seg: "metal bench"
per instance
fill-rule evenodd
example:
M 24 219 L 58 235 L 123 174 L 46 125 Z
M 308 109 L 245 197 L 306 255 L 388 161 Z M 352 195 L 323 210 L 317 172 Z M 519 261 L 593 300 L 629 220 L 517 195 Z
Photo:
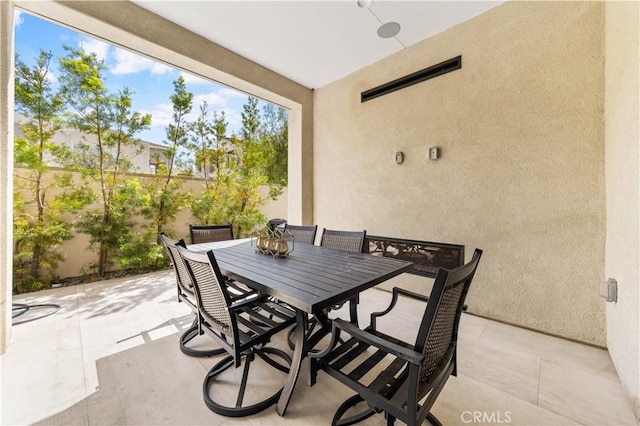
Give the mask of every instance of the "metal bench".
M 395 238 L 382 236 L 366 235 L 364 247 L 364 252 L 376 255 L 395 258 L 414 262 L 414 267 L 409 273 L 428 277 L 435 278 L 438 268 L 452 269 L 464 265 L 465 255 L 465 246 L 456 244 Z

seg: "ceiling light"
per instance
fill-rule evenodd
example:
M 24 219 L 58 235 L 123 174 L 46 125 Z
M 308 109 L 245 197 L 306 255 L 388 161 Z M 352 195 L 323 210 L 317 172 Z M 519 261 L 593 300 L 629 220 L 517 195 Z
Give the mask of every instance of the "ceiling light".
M 384 38 L 391 38 L 396 36 L 399 32 L 401 28 L 397 22 L 388 22 L 383 24 L 378 28 L 377 33 L 379 37 Z
M 358 7 L 363 8 L 369 9 L 371 6 L 373 2 L 373 0 L 358 0 L 357 3 Z

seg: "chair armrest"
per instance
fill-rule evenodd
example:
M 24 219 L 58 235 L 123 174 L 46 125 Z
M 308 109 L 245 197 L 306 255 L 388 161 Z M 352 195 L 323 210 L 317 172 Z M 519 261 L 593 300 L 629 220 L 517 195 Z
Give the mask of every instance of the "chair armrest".
M 373 329 L 376 329 L 376 318 L 383 316 L 389 313 L 395 306 L 398 300 L 398 296 L 400 295 L 404 296 L 427 303 L 430 300 L 428 296 L 417 293 L 397 287 L 392 288 L 392 299 L 388 307 L 383 311 L 375 312 L 371 313 L 371 325 Z M 467 305 L 465 304 L 462 308 L 463 311 L 467 311 Z
M 423 295 L 403 289 L 395 286 L 392 290 L 392 297 L 391 301 L 389 305 L 385 310 L 371 313 L 370 320 L 371 325 L 373 329 L 376 329 L 376 318 L 383 316 L 389 313 L 395 306 L 398 300 L 398 296 L 401 295 L 416 299 L 424 302 L 428 302 L 428 296 Z
M 229 305 L 229 311 L 235 311 L 243 308 L 250 304 L 255 304 L 256 302 L 265 300 L 269 298 L 269 296 L 265 294 L 261 294 L 257 292 L 253 292 L 242 297 L 242 299 L 234 301 Z
M 340 319 L 337 319 L 332 321 L 332 333 L 335 335 L 338 329 L 345 331 L 351 336 L 356 339 L 373 346 L 385 352 L 396 356 L 416 365 L 420 365 L 424 358 L 423 354 L 383 339 L 359 328 L 351 323 Z

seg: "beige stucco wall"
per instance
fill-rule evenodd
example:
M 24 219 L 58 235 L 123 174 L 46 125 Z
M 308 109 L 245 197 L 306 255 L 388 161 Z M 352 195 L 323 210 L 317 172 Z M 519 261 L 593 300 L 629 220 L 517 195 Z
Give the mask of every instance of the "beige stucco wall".
M 605 88 L 605 138 L 607 221 L 605 276 L 615 278 L 618 283 L 618 303 L 607 303 L 607 346 L 621 381 L 634 406 L 636 416 L 640 419 L 640 197 L 640 49 L 639 40 L 640 2 L 607 2 L 606 8 L 605 37 L 606 43 Z
M 466 246 L 468 258 L 476 247 L 486 250 L 468 300 L 470 312 L 597 345 L 605 345 L 605 303 L 596 292 L 596 285 L 603 277 L 605 219 L 604 200 L 603 92 L 603 2 L 509 2 L 314 92 L 314 220 L 321 226 L 343 229 L 366 229 L 369 233 L 416 239 L 460 243 Z M 361 104 L 360 92 L 461 54 L 462 69 Z M 436 162 L 425 158 L 430 146 L 440 146 L 442 155 Z M 403 150 L 406 163 L 396 166 L 393 153 Z
M 13 145 L 6 142 L 13 140 L 13 103 L 8 103 L 5 99 L 13 99 L 14 95 L 13 86 L 13 59 L 14 55 L 13 40 L 13 4 L 9 1 L 0 1 L 0 354 L 5 353 L 10 335 L 11 314 L 12 264 L 11 250 L 12 232 L 12 181 L 11 177 L 13 172 Z
M 56 276 L 62 279 L 79 276 L 83 274 L 89 264 L 97 262 L 97 253 L 89 248 L 89 236 L 85 234 L 74 233 L 74 238 L 61 244 L 60 250 L 65 259 L 56 268 Z M 287 187 L 276 201 L 268 197 L 269 190 L 267 186 L 263 186 L 258 189 L 265 200 L 261 210 L 268 219 L 277 217 L 286 218 L 287 212 Z M 183 209 L 178 214 L 176 220 L 168 224 L 165 228 L 165 232 L 173 238 L 183 238 L 189 243 L 189 224 L 199 223 L 194 219 L 190 209 Z M 180 183 L 181 191 L 186 192 L 190 191 L 197 195 L 203 190 L 203 182 L 199 179 L 177 178 Z M 136 223 L 143 224 L 145 218 L 133 218 Z M 70 222 L 74 220 L 73 216 L 69 215 L 65 218 Z M 138 179 L 145 180 L 145 175 L 138 175 Z

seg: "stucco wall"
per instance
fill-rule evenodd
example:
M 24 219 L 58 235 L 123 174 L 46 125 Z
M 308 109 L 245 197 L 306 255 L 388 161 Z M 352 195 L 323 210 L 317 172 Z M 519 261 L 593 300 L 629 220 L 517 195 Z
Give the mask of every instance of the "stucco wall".
M 640 204 L 640 75 L 639 40 L 640 2 L 607 2 L 605 16 L 606 63 L 605 70 L 605 137 L 607 224 L 605 277 L 615 278 L 618 283 L 618 303 L 607 303 L 607 346 L 622 383 L 634 405 L 636 416 L 640 419 Z
M 373 234 L 466 244 L 468 258 L 476 247 L 486 250 L 468 300 L 470 312 L 597 345 L 605 345 L 605 302 L 597 295 L 596 284 L 603 278 L 605 218 L 604 199 L 603 90 L 603 41 L 604 5 L 599 2 L 509 2 L 331 84 L 314 91 L 314 221 L 321 226 L 342 229 L 364 229 Z M 461 54 L 462 69 L 361 104 L 360 92 Z M 436 161 L 427 160 L 427 149 L 433 145 L 441 148 L 442 157 Z M 406 163 L 396 166 L 393 153 L 403 150 Z M 412 278 L 414 286 L 425 285 Z
M 13 145 L 5 142 L 13 139 L 13 104 L 3 100 L 12 99 L 14 95 L 13 84 L 14 75 L 13 66 L 14 49 L 13 44 L 13 2 L 3 0 L 0 4 L 0 355 L 6 351 L 10 335 L 11 319 L 12 260 L 11 252 L 12 230 L 12 193 Z
M 60 248 L 65 258 L 56 269 L 56 276 L 62 279 L 70 277 L 76 277 L 83 274 L 83 270 L 89 263 L 98 261 L 96 252 L 89 249 L 89 235 L 75 233 L 74 238 L 63 243 Z M 268 186 L 262 186 L 259 191 L 267 201 L 261 209 L 268 219 L 276 217 L 286 218 L 287 212 L 287 188 L 285 188 L 281 196 L 276 200 L 268 199 Z M 198 223 L 193 217 L 189 209 L 184 209 L 178 213 L 176 220 L 166 226 L 165 231 L 173 238 L 184 238 L 189 243 L 189 224 Z M 180 178 L 182 191 L 193 191 L 196 195 L 202 190 L 203 184 L 201 180 Z M 74 217 L 68 216 L 67 221 L 73 221 Z M 142 223 L 143 218 L 138 218 L 136 223 Z

